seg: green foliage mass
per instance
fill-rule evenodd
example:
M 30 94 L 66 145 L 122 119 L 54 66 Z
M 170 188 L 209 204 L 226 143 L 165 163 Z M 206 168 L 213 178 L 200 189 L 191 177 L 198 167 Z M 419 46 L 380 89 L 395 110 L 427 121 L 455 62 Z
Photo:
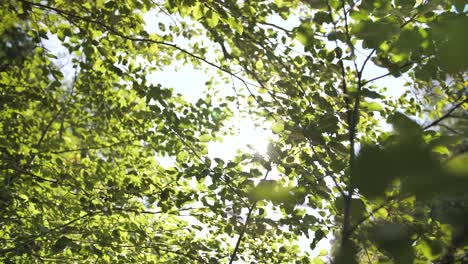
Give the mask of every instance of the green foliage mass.
M 272 1 L 118 0 L 5 0 L 0 5 L 0 263 L 328 263 L 467 263 L 468 242 L 468 99 L 467 7 L 464 0 L 362 0 L 276 0 Z M 272 124 L 273 139 L 266 154 L 244 149 L 230 160 L 208 155 L 208 144 L 230 134 L 235 109 L 259 123 Z M 188 100 L 147 77 L 175 64 L 187 65 L 216 76 L 196 103 Z M 326 238 L 332 245 L 330 252 L 314 250 Z M 66 49 L 65 55 L 45 46 L 52 42 Z M 388 79 L 387 87 L 376 87 L 375 80 Z M 376 66 L 385 71 L 383 75 L 371 76 Z M 404 79 L 407 83 L 400 88 L 393 80 Z M 164 158 L 174 160 L 169 165 L 158 162 Z M 311 251 L 298 246 L 308 241 Z M 403 91 L 397 99 L 390 95 Z

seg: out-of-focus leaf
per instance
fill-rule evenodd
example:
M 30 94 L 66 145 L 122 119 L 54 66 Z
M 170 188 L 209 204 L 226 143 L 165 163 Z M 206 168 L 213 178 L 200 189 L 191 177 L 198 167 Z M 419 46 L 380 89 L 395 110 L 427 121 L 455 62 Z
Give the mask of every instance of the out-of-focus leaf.
M 277 134 L 282 132 L 284 129 L 285 128 L 284 123 L 281 122 L 277 122 L 272 125 L 272 129 L 273 133 Z
M 412 245 L 412 241 L 411 237 L 412 233 L 408 228 L 408 227 L 401 224 L 389 223 L 380 224 L 370 229 L 368 232 L 369 237 L 382 249 L 387 252 L 392 256 L 396 263 L 413 263 L 414 257 L 415 257 L 414 252 Z

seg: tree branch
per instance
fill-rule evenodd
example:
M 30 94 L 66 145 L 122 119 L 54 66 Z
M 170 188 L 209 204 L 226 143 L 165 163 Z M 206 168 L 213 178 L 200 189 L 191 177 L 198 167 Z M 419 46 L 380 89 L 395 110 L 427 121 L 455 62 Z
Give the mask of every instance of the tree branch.
M 124 145 L 132 142 L 136 142 L 138 140 L 134 139 L 136 140 L 131 140 L 123 141 L 115 143 L 108 145 L 104 145 L 92 147 L 85 148 L 67 149 L 60 150 L 56 151 L 51 151 L 47 153 L 58 154 L 74 152 L 87 151 L 94 150 L 98 150 L 111 148 L 120 145 Z M 141 147 L 141 145 L 132 145 L 136 147 Z
M 291 35 L 292 31 L 285 28 L 272 23 L 264 22 L 259 21 L 258 23 L 257 21 L 257 23 L 268 26 L 278 29 L 284 32 L 289 35 L 290 33 Z
M 240 244 L 245 233 L 249 222 L 251 217 L 252 212 L 255 208 L 257 201 L 253 202 L 251 206 L 249 207 L 247 216 L 244 224 L 235 246 L 235 247 L 232 254 L 231 255 L 230 259 L 229 264 L 232 264 L 236 257 L 240 246 Z M 263 179 L 264 180 L 266 179 L 270 171 L 271 170 L 267 170 Z
M 172 128 L 168 129 L 180 140 L 182 144 L 186 146 L 192 153 L 201 163 L 205 165 L 206 169 L 207 169 L 211 172 L 214 173 L 213 169 L 208 165 L 206 163 L 202 158 L 190 144 L 186 142 L 186 140 L 181 136 L 179 132 Z M 243 197 L 240 192 L 231 185 L 227 179 L 224 179 L 224 177 L 220 177 L 220 178 L 228 187 L 230 189 L 237 195 L 239 196 L 239 199 L 243 202 L 241 203 L 248 204 L 241 198 Z
M 350 227 L 347 234 L 348 237 L 362 224 L 375 214 L 376 212 L 385 207 L 389 205 L 389 203 L 396 201 L 397 200 L 393 200 L 398 198 L 398 195 L 394 195 L 387 198 L 385 202 L 384 202 L 380 205 L 372 210 L 369 214 L 359 219 L 356 224 Z M 409 197 L 412 195 L 405 195 L 399 198 L 400 199 L 404 199 Z
M 367 84 L 380 79 L 391 75 L 393 73 L 388 72 L 388 73 L 378 76 L 369 80 L 367 80 L 362 82 L 362 86 L 365 86 Z M 407 62 L 398 69 L 402 70 L 407 67 L 412 65 L 414 63 L 412 62 Z
M 38 3 L 34 3 L 24 0 L 18 0 L 22 2 L 38 8 L 45 9 L 53 11 L 62 16 L 66 18 L 72 18 L 84 21 L 90 23 L 98 25 L 109 32 L 124 39 L 136 42 L 147 42 L 165 46 L 170 47 L 183 53 L 193 58 L 203 62 L 223 72 L 231 75 L 235 78 L 244 82 L 246 82 L 244 79 L 238 76 L 228 69 L 211 62 L 204 58 L 185 49 L 180 47 L 175 44 L 162 41 L 153 40 L 153 39 L 128 36 L 116 30 L 111 26 L 109 26 L 100 21 L 85 17 L 80 16 L 57 8 L 50 6 L 45 5 Z M 255 84 L 249 83 L 249 85 L 257 86 Z
M 129 209 L 123 208 L 117 208 L 115 207 L 111 209 L 115 211 L 116 211 L 132 213 L 137 214 L 151 214 L 149 215 L 164 214 L 162 213 L 168 214 L 175 213 L 173 214 L 183 211 L 188 211 L 198 209 L 204 209 L 202 208 L 191 208 L 193 207 L 186 208 L 182 208 L 178 210 L 172 211 L 165 211 L 159 210 L 161 211 L 154 211 L 142 210 L 127 208 Z
M 0 255 L 3 255 L 10 252 L 15 250 L 19 247 L 24 246 L 30 243 L 38 238 L 43 236 L 49 233 L 49 234 L 62 229 L 69 226 L 74 223 L 82 219 L 87 217 L 91 217 L 97 214 L 102 213 L 100 212 L 88 212 L 86 214 L 69 221 L 64 224 L 48 230 L 47 233 L 43 233 L 26 237 L 16 239 L 15 242 L 18 241 L 19 243 L 13 247 L 9 248 L 0 249 Z
M 367 63 L 375 52 L 376 52 L 376 48 L 374 48 L 366 58 L 364 62 L 359 71 L 359 73 L 362 77 L 362 74 L 364 70 Z M 386 74 L 378 77 L 377 77 L 365 82 L 363 82 L 362 86 L 364 86 L 366 84 L 379 79 L 387 76 L 391 74 L 389 73 Z M 418 14 L 415 14 L 408 20 L 403 23 L 400 27 L 401 28 L 405 27 L 405 26 L 414 20 L 417 15 Z M 399 68 L 401 69 L 405 67 L 405 65 L 401 67 Z
M 351 51 L 351 55 L 353 59 L 353 63 L 357 74 L 358 74 L 359 77 L 361 73 L 360 72 L 358 69 L 357 62 L 356 64 L 355 48 L 351 40 L 351 37 L 349 31 L 348 21 L 348 17 L 345 6 L 345 0 L 341 0 L 341 3 L 343 11 L 345 27 L 345 31 L 346 37 L 348 43 L 346 44 L 350 47 Z
M 376 51 L 376 49 L 373 49 L 366 58 L 362 65 L 360 70 L 359 71 L 359 75 L 360 73 L 362 77 L 362 74 L 368 61 L 369 61 L 372 56 Z
M 344 197 L 346 196 L 346 194 L 342 187 L 339 185 L 335 178 L 335 177 L 332 172 L 331 172 L 327 170 L 326 173 L 329 174 L 333 181 L 340 194 Z M 325 164 L 322 158 L 320 157 L 315 149 L 315 147 L 310 143 L 311 144 L 311 148 L 315 156 L 316 156 L 320 163 Z
M 241 241 L 246 231 L 248 223 L 249 223 L 252 211 L 253 211 L 256 205 L 256 202 L 255 202 L 249 207 L 247 216 L 244 224 L 235 246 L 235 247 L 232 254 L 230 258 L 229 264 L 232 264 L 236 257 L 240 246 Z
M 440 117 L 424 127 L 423 129 L 425 130 L 437 125 L 442 121 L 447 118 L 450 117 L 450 114 L 463 105 L 463 104 L 468 102 L 468 98 L 465 98 L 465 99 L 454 106 L 445 114 Z

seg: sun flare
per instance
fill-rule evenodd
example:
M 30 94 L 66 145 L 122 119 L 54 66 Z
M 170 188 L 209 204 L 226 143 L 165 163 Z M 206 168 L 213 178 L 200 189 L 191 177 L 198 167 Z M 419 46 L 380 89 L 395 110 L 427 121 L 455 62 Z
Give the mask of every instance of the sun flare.
M 254 121 L 248 118 L 236 118 L 227 125 L 234 127 L 235 135 L 224 137 L 222 142 L 212 142 L 209 147 L 210 154 L 214 156 L 226 159 L 232 158 L 236 154 L 237 150 L 244 150 L 249 149 L 255 151 L 260 154 L 266 155 L 269 142 L 273 135 L 270 128 L 267 124 L 259 125 L 255 125 Z

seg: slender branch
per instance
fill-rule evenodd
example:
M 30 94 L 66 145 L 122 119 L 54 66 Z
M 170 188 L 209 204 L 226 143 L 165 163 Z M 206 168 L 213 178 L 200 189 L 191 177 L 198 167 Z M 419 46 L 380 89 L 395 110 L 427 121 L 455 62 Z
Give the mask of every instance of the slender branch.
M 64 108 L 62 106 L 48 123 L 44 130 L 41 133 L 41 135 L 38 141 L 35 145 L 35 148 L 39 149 L 46 135 L 50 129 L 52 125 L 61 113 Z M 25 167 L 27 167 L 31 164 L 34 159 L 35 155 L 34 154 L 28 162 L 28 165 Z
M 335 177 L 332 172 L 328 171 L 325 173 L 329 174 L 333 181 L 340 194 L 344 197 L 346 196 L 346 194 L 342 187 L 339 185 L 335 178 Z M 314 154 L 317 158 L 321 164 L 326 164 L 322 161 L 324 160 L 319 156 L 317 151 L 316 151 L 314 146 L 310 143 L 311 144 L 311 148 Z
M 26 237 L 16 239 L 19 243 L 19 244 L 10 248 L 8 248 L 0 249 L 0 255 L 2 255 L 15 250 L 20 246 L 24 246 L 30 243 L 38 238 L 43 236 L 49 233 L 49 234 L 62 229 L 69 226 L 74 223 L 82 219 L 87 217 L 91 217 L 101 212 L 88 212 L 86 214 L 69 221 L 64 224 L 48 230 L 47 233 L 43 233 Z M 22 240 L 21 242 L 17 240 Z
M 59 116 L 64 108 L 65 107 L 61 107 L 57 112 L 51 119 L 47 124 L 45 128 L 41 131 L 41 135 L 38 141 L 34 146 L 38 150 L 41 146 L 45 137 L 49 131 L 52 126 L 52 125 Z M 21 169 L 15 168 L 19 173 L 16 175 L 9 177 L 7 181 L 7 185 L 9 185 L 14 180 L 17 178 L 21 177 L 21 175 L 26 173 L 25 171 Z M 24 166 L 27 171 L 32 164 L 38 153 L 36 152 L 31 154 L 31 155 Z M 45 181 L 50 181 L 43 178 L 35 175 L 31 173 L 27 173 L 31 176 L 39 179 Z
M 390 71 L 389 73 L 384 74 L 379 76 L 363 82 L 362 84 L 363 86 L 369 83 L 373 82 L 382 78 L 384 78 L 391 75 Z
M 362 82 L 362 86 L 364 86 L 369 83 L 373 82 L 380 79 L 391 75 L 393 73 L 388 72 L 388 73 L 378 76 L 369 80 L 367 80 Z M 412 65 L 414 63 L 412 62 L 407 62 L 398 69 L 402 70 L 407 67 Z
M 365 64 L 369 61 L 375 50 L 373 50 L 367 57 L 360 70 L 358 68 L 356 63 L 354 63 L 357 75 L 357 92 L 352 111 L 348 109 L 349 138 L 350 146 L 350 156 L 349 160 L 350 170 L 350 175 L 348 179 L 347 194 L 344 198 L 344 209 L 342 234 L 341 241 L 343 245 L 356 228 L 357 227 L 350 227 L 351 205 L 353 190 L 353 185 L 350 183 L 353 176 L 355 164 L 355 146 L 357 125 L 359 124 L 359 104 L 360 106 L 362 88 L 368 83 L 384 77 L 390 75 L 390 73 L 378 77 L 366 82 L 363 82 L 362 77 L 362 72 L 365 68 Z M 344 12 L 346 34 L 348 38 L 348 42 L 352 44 L 349 39 L 350 37 L 348 29 L 347 15 L 345 11 Z M 411 22 L 414 17 L 414 15 L 410 20 L 406 21 L 399 27 L 402 27 Z M 344 66 L 342 64 L 342 75 L 344 81 L 345 79 Z M 409 62 L 399 68 L 401 69 L 413 64 Z M 345 10 L 345 1 L 341 0 L 343 10 Z M 348 105 L 349 98 L 345 97 L 345 101 Z M 346 84 L 343 84 L 343 88 L 346 89 Z M 331 13 L 331 8 L 329 4 L 329 9 Z
M 362 85 L 361 80 L 361 76 L 354 59 L 354 65 L 356 69 L 357 73 L 358 81 L 358 88 L 357 95 L 355 101 L 355 107 L 353 113 L 350 107 L 351 103 L 350 98 L 348 93 L 347 84 L 346 72 L 343 61 L 340 60 L 339 63 L 341 69 L 342 87 L 346 109 L 346 113 L 349 130 L 350 152 L 350 156 L 349 160 L 350 166 L 350 174 L 353 170 L 354 159 L 355 153 L 354 145 L 355 131 L 355 116 L 357 116 L 356 105 L 359 106 L 359 101 Z M 343 245 L 344 243 L 348 236 L 347 236 L 349 225 L 351 209 L 351 205 L 352 187 L 350 183 L 351 181 L 351 175 L 349 175 L 349 180 L 347 188 L 347 193 L 342 192 L 344 203 L 343 224 L 341 241 Z M 347 15 L 345 9 L 345 4 L 342 0 L 342 6 L 345 17 L 345 25 L 347 41 L 350 46 L 353 56 L 354 54 L 354 48 L 350 40 L 349 32 L 347 26 Z M 330 18 L 332 22 L 334 31 L 338 32 L 337 26 L 337 22 L 333 21 L 333 10 L 328 0 L 327 5 L 329 13 Z M 338 48 L 338 43 L 336 39 L 335 43 Z
M 28 175 L 40 181 L 44 182 L 57 183 L 57 180 L 55 179 L 50 179 L 39 176 L 33 173 L 26 170 L 23 170 L 19 168 L 15 167 L 14 169 L 19 173 L 26 175 Z
M 64 228 L 71 225 L 72 224 L 84 218 L 91 217 L 100 213 L 102 213 L 98 211 L 94 211 L 96 212 L 89 212 L 81 216 L 69 221 L 68 222 L 64 224 L 59 226 L 49 230 L 52 231 L 56 231 Z
M 348 96 L 347 85 L 346 73 L 344 65 L 341 59 L 339 62 L 340 69 L 341 68 L 342 88 L 344 96 L 345 105 L 347 113 L 348 125 L 350 122 L 350 113 L 349 109 L 350 101 Z M 332 21 L 333 29 L 336 32 L 338 32 L 337 26 L 337 22 L 334 21 L 332 8 L 328 0 L 327 2 L 327 6 L 329 13 L 330 20 Z M 335 42 L 336 47 L 339 47 L 338 42 L 336 39 Z
M 365 242 L 363 244 L 362 242 L 362 247 L 364 248 L 367 258 L 369 264 L 372 264 L 372 261 L 369 254 L 368 248 Z M 360 236 L 362 241 L 365 241 L 365 238 L 361 232 L 361 235 Z
M 48 153 L 57 154 L 68 153 L 72 152 L 76 152 L 94 150 L 98 150 L 111 148 L 115 146 L 127 144 L 133 142 L 137 141 L 135 140 L 129 140 L 127 141 L 123 141 L 108 145 L 97 146 L 93 147 L 84 148 L 66 149 L 61 150 L 57 151 L 51 151 Z M 140 145 L 134 145 L 135 147 L 138 146 L 142 146 Z
M 252 212 L 254 209 L 257 203 L 256 200 L 255 203 L 254 201 L 250 207 L 249 207 L 247 216 L 244 224 L 235 246 L 235 247 L 232 254 L 231 255 L 230 259 L 229 264 L 232 264 L 236 257 L 239 249 L 240 248 L 240 244 L 245 233 L 247 229 L 248 224 L 250 220 Z M 263 179 L 265 180 L 267 177 L 270 171 L 271 170 L 267 170 Z
M 444 124 L 439 124 L 440 127 L 442 127 L 455 134 L 461 135 L 462 133 Z
M 109 26 L 102 22 L 89 18 L 80 16 L 57 8 L 45 5 L 38 3 L 34 3 L 24 0 L 20 0 L 21 2 L 26 3 L 32 6 L 53 11 L 62 16 L 66 18 L 73 18 L 101 26 L 104 29 L 111 33 L 124 39 L 136 42 L 147 42 L 165 46 L 172 48 L 181 52 L 193 58 L 203 62 L 223 72 L 231 75 L 235 78 L 244 82 L 246 82 L 244 79 L 238 76 L 228 69 L 218 65 L 204 58 L 185 49 L 180 47 L 175 44 L 162 41 L 155 40 L 148 38 L 143 38 L 124 35 L 124 34 L 116 30 L 111 26 Z M 257 86 L 255 84 L 249 83 L 249 85 Z
M 372 210 L 367 216 L 365 216 L 358 220 L 358 222 L 353 226 L 349 228 L 347 232 L 347 236 L 351 235 L 357 228 L 371 217 L 378 211 L 388 205 L 387 202 L 385 202 L 380 205 Z
M 361 225 L 366 221 L 372 217 L 376 212 L 385 207 L 389 205 L 389 201 L 391 203 L 396 201 L 397 199 L 404 199 L 409 197 L 412 196 L 408 194 L 401 197 L 399 197 L 396 195 L 388 197 L 385 202 L 384 202 L 372 210 L 368 215 L 364 216 L 357 221 L 354 225 L 350 227 L 347 233 L 348 238 L 360 225 Z
M 280 30 L 286 32 L 284 33 L 291 34 L 292 32 L 292 31 L 280 26 L 278 26 L 278 25 L 266 22 L 260 22 L 262 21 L 258 22 L 257 23 L 268 26 L 273 27 Z
M 277 121 L 277 119 L 272 112 L 268 110 L 268 109 L 263 102 L 260 101 L 251 90 L 246 81 L 242 79 L 238 79 L 241 81 L 248 92 L 259 105 L 263 107 L 263 108 L 268 114 L 268 115 L 276 121 Z M 259 87 L 264 87 L 262 83 L 261 82 Z M 263 88 L 266 89 L 266 88 L 267 87 Z
M 267 48 L 267 45 L 274 46 L 274 43 L 270 42 L 266 43 L 259 41 L 257 36 L 253 36 L 250 34 L 245 35 L 251 40 L 263 48 L 267 54 L 268 58 L 270 56 L 276 60 L 282 67 L 281 69 L 282 69 L 286 70 L 289 75 L 290 76 L 294 76 L 294 75 L 291 71 L 289 66 L 279 57 L 273 52 Z M 304 88 L 298 80 L 298 78 L 294 78 L 298 87 L 302 93 L 302 96 L 305 96 L 305 90 Z M 256 77 L 255 71 L 251 71 L 255 74 L 254 77 L 257 81 L 262 87 L 262 88 L 267 89 L 265 85 L 261 82 L 257 76 Z M 281 70 L 279 70 L 278 73 L 281 73 Z
M 456 115 L 450 114 L 449 116 L 450 118 L 463 119 L 465 120 L 468 119 L 468 115 Z
M 359 73 L 362 77 L 362 74 L 364 70 L 367 63 L 375 52 L 376 52 L 376 48 L 374 48 L 369 54 L 366 58 L 364 62 L 359 71 Z M 414 20 L 417 15 L 418 14 L 415 14 L 408 20 L 403 23 L 400 27 L 401 28 L 405 27 L 405 26 Z M 386 74 L 381 76 L 373 79 L 369 81 L 367 81 L 362 84 L 363 86 L 368 83 L 390 75 L 390 73 L 388 73 Z M 399 69 L 401 69 L 406 66 L 403 66 Z
M 159 214 L 164 214 L 162 213 L 171 214 L 172 212 L 170 211 L 165 211 L 159 210 L 161 211 L 154 211 L 142 210 L 127 208 L 129 209 L 121 208 L 115 208 L 115 207 L 111 209 L 115 211 L 134 213 L 137 214 L 148 214 L 152 215 Z M 182 208 L 178 210 L 173 211 L 173 214 L 174 213 L 184 211 L 188 211 L 198 209 L 204 209 L 202 208 L 195 208 L 189 207 L 191 208 Z
M 376 49 L 373 49 L 366 58 L 362 65 L 360 70 L 359 71 L 359 75 L 360 73 L 362 77 L 362 74 L 368 61 L 369 61 L 372 56 L 376 51 Z
M 345 34 L 347 39 L 347 43 L 351 50 L 351 54 L 353 59 L 353 63 L 357 74 L 360 75 L 360 71 L 358 69 L 357 62 L 356 64 L 355 48 L 351 40 L 351 35 L 350 37 L 348 22 L 348 18 L 345 6 L 345 0 L 341 0 L 342 7 L 343 11 L 345 27 Z
M 468 98 L 465 98 L 465 99 L 454 106 L 445 114 L 440 117 L 424 127 L 423 129 L 425 130 L 432 127 L 437 125 L 442 121 L 447 118 L 450 117 L 450 114 L 463 105 L 463 104 L 468 102 Z
M 200 162 L 203 163 L 210 172 L 214 173 L 213 169 L 209 166 L 206 163 L 202 158 L 195 150 L 191 145 L 187 143 L 185 139 L 179 134 L 179 132 L 172 128 L 169 128 L 170 131 L 181 141 L 183 145 L 185 145 Z M 242 197 L 241 193 L 230 184 L 228 180 L 227 180 L 222 177 L 220 177 L 221 180 L 226 183 L 229 188 L 237 195 L 238 195 L 240 200 L 245 204 L 247 203 L 242 199 Z
M 240 246 L 241 241 L 246 231 L 248 223 L 249 223 L 252 211 L 253 211 L 256 205 L 256 202 L 255 202 L 249 207 L 247 216 L 244 224 L 235 246 L 234 250 L 230 258 L 229 264 L 232 264 L 236 257 Z
M 343 245 L 348 237 L 348 231 L 350 223 L 351 207 L 351 203 L 353 188 L 351 183 L 352 173 L 354 172 L 355 154 L 355 143 L 356 127 L 359 122 L 359 107 L 362 88 L 361 72 L 359 70 L 355 59 L 352 60 L 357 74 L 357 92 L 352 109 L 350 107 L 350 98 L 347 89 L 347 81 L 345 68 L 343 62 L 340 60 L 343 94 L 344 92 L 344 98 L 347 109 L 347 117 L 349 133 L 350 150 L 349 165 L 350 166 L 348 179 L 347 192 L 344 198 L 343 224 L 341 241 Z M 342 0 L 341 3 L 344 14 L 345 32 L 347 39 L 347 43 L 350 47 L 352 56 L 354 57 L 354 47 L 352 44 L 349 32 L 347 16 L 344 0 Z M 332 9 L 329 3 L 327 2 L 330 17 L 333 22 L 332 13 Z M 336 22 L 333 23 L 335 32 L 339 32 L 337 30 Z

